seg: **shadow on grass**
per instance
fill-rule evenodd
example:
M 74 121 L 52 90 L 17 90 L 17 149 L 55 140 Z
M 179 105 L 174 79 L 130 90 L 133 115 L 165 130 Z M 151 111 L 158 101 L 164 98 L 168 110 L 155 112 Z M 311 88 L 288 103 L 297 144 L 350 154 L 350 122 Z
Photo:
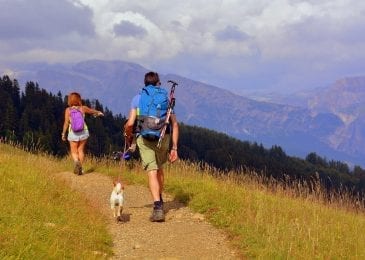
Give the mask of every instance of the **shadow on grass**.
M 181 200 L 180 200 L 175 197 L 173 200 L 169 201 L 165 201 L 163 205 L 164 212 L 166 213 L 171 210 L 178 210 L 178 209 L 186 207 L 186 203 L 182 203 Z M 143 207 L 152 208 L 153 208 L 154 205 L 152 204 L 147 204 Z
M 96 167 L 92 167 L 90 168 L 86 170 L 85 170 L 83 174 L 88 174 L 94 172 L 96 169 Z

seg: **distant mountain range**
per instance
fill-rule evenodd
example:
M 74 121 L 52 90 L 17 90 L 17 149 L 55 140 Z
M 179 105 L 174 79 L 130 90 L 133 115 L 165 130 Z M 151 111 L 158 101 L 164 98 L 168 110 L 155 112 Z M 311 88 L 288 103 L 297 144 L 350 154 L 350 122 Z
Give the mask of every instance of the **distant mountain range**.
M 318 115 L 322 113 L 331 113 L 341 119 L 341 124 L 332 134 L 325 136 L 324 141 L 328 146 L 337 151 L 345 153 L 353 156 L 359 158 L 359 164 L 365 164 L 365 77 L 352 77 L 340 79 L 328 87 L 316 89 L 305 93 L 297 93 L 282 100 L 283 103 L 305 107 L 310 111 L 312 115 Z
M 300 93 L 271 102 L 258 101 L 237 95 L 224 89 L 179 76 L 172 75 L 160 75 L 164 87 L 169 89 L 167 80 L 173 80 L 179 83 L 175 91 L 176 99 L 176 112 L 179 120 L 190 125 L 196 125 L 219 131 L 243 140 L 247 140 L 261 143 L 265 146 L 280 145 L 288 154 L 303 157 L 309 153 L 314 152 L 329 159 L 339 160 L 363 166 L 365 165 L 365 112 L 365 77 L 349 78 L 339 80 L 332 85 L 321 89 Z M 53 65 L 41 64 L 26 65 L 7 69 L 7 74 L 11 73 L 23 86 L 26 81 L 38 82 L 39 86 L 55 94 L 59 91 L 64 95 L 71 91 L 79 91 L 84 98 L 97 99 L 115 113 L 128 114 L 131 99 L 142 88 L 144 75 L 149 70 L 137 64 L 121 61 L 112 61 L 91 60 L 73 64 L 57 64 Z

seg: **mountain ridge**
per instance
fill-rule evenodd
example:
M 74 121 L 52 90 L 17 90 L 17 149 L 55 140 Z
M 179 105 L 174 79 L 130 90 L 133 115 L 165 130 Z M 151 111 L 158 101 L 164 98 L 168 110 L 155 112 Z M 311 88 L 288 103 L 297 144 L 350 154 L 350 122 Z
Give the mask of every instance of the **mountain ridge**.
M 358 128 L 362 125 L 352 127 L 343 120 L 343 111 L 336 112 L 332 108 L 322 109 L 321 105 L 326 103 L 315 96 L 306 97 L 307 102 L 318 102 L 318 106 L 310 106 L 304 107 L 298 104 L 282 104 L 254 100 L 215 86 L 196 81 L 174 74 L 159 75 L 164 86 L 170 88 L 164 84 L 168 80 L 174 80 L 180 84 L 176 89 L 176 111 L 179 120 L 187 124 L 200 126 L 219 131 L 240 139 L 262 143 L 266 146 L 279 145 L 289 154 L 303 157 L 312 151 L 332 159 L 341 160 L 354 164 L 361 164 L 361 158 L 365 153 L 360 149 L 353 149 L 354 145 L 350 138 L 343 137 L 352 130 L 352 136 L 360 136 L 355 140 L 360 140 L 362 145 L 365 134 Z M 29 66 L 24 70 L 18 70 L 14 74 L 20 82 L 31 81 L 39 82 L 40 87 L 55 93 L 59 91 L 65 94 L 71 91 L 79 91 L 83 97 L 91 99 L 96 98 L 114 112 L 127 115 L 132 97 L 142 88 L 144 75 L 148 70 L 140 65 L 119 60 L 111 61 L 89 60 L 73 64 L 62 64 Z M 354 123 L 356 118 L 362 123 L 362 119 L 349 110 L 347 117 L 355 116 Z M 321 91 L 327 91 L 326 87 Z

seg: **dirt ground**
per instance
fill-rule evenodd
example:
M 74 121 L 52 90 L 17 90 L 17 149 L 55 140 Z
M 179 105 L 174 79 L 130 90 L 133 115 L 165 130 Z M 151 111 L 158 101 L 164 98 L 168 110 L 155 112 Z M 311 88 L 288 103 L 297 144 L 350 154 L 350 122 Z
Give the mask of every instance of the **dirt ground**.
M 153 223 L 148 220 L 152 210 L 152 206 L 150 192 L 146 187 L 134 185 L 129 185 L 125 187 L 125 202 L 122 217 L 122 221 L 118 223 L 113 217 L 112 211 L 109 204 L 109 198 L 113 187 L 112 183 L 112 179 L 104 175 L 94 172 L 78 176 L 70 172 L 56 174 L 67 183 L 75 190 L 86 195 L 85 197 L 93 203 L 108 220 L 108 229 L 113 238 L 114 248 L 114 259 L 128 259 L 132 258 L 137 259 L 239 259 L 241 258 L 229 244 L 227 237 L 221 232 L 208 223 L 201 214 L 192 213 L 189 209 L 182 204 L 174 200 L 168 194 L 164 194 L 166 218 L 165 222 L 159 223 Z

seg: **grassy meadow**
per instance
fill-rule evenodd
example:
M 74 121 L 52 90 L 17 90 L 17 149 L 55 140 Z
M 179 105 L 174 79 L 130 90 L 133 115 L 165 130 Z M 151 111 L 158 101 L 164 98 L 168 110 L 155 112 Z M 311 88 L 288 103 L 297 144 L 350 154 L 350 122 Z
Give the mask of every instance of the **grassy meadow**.
M 239 248 L 243 255 L 250 258 L 279 259 L 336 259 L 340 258 L 355 259 L 365 259 L 365 211 L 357 212 L 350 207 L 349 202 L 341 202 L 328 205 L 324 203 L 320 192 L 316 197 L 304 196 L 293 196 L 294 193 L 276 186 L 274 191 L 273 187 L 264 186 L 260 178 L 245 176 L 237 179 L 234 174 L 225 178 L 217 179 L 208 174 L 209 169 L 203 173 L 197 166 L 182 163 L 168 168 L 166 190 L 174 194 L 196 211 L 204 214 L 214 225 L 227 231 L 231 238 L 234 245 Z M 307 194 L 307 190 L 303 190 L 303 194 Z
M 282 259 L 365 259 L 365 208 L 356 209 L 350 199 L 345 196 L 329 204 L 324 200 L 325 195 L 320 187 L 316 187 L 316 194 L 310 194 L 307 187 L 298 184 L 295 190 L 285 189 L 273 180 L 269 185 L 263 184 L 264 180 L 253 173 L 237 177 L 237 173 L 231 173 L 223 178 L 212 177 L 218 173 L 211 169 L 202 170 L 202 166 L 182 161 L 165 167 L 165 191 L 171 194 L 177 199 L 185 203 L 196 212 L 203 213 L 211 223 L 227 232 L 232 240 L 232 244 L 239 249 L 244 258 Z M 124 169 L 123 178 L 130 183 L 135 183 L 147 185 L 144 171 L 137 165 L 131 170 Z M 115 168 L 108 162 L 99 162 L 99 171 L 114 176 L 118 175 L 120 168 Z
M 245 174 L 238 178 L 234 173 L 219 178 L 213 177 L 211 169 L 202 170 L 200 165 L 181 161 L 174 164 L 168 164 L 165 169 L 166 183 L 165 190 L 197 212 L 203 213 L 209 221 L 229 234 L 233 245 L 238 248 L 245 258 L 280 259 L 365 259 L 365 212 L 363 208 L 355 210 L 350 202 L 343 200 L 331 204 L 325 203 L 320 192 L 314 195 L 309 195 L 306 186 L 295 191 L 288 190 L 275 183 L 268 186 L 253 174 Z M 46 156 L 34 155 L 0 144 L 0 194 L 1 198 L 0 227 L 0 258 L 8 257 L 21 258 L 90 258 L 111 255 L 111 240 L 106 231 L 104 220 L 84 203 L 78 202 L 78 195 L 53 179 L 52 173 L 68 170 L 72 170 L 67 160 L 57 160 Z M 106 159 L 98 160 L 87 159 L 86 167 L 110 176 L 117 176 L 121 170 L 119 164 Z M 122 177 L 125 183 L 146 185 L 147 177 L 137 162 L 132 168 L 124 167 Z
M 51 157 L 31 154 L 4 144 L 0 144 L 0 259 L 99 259 L 112 255 L 112 240 L 106 229 L 106 221 L 89 206 L 85 202 L 81 197 L 64 184 L 56 181 L 53 174 L 59 172 L 67 170 L 67 164 Z

